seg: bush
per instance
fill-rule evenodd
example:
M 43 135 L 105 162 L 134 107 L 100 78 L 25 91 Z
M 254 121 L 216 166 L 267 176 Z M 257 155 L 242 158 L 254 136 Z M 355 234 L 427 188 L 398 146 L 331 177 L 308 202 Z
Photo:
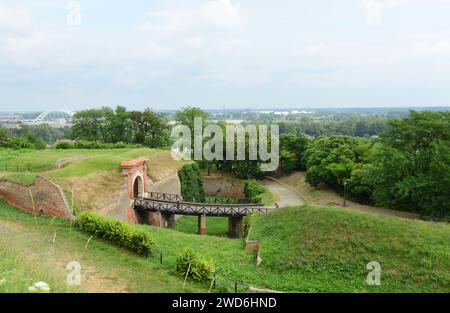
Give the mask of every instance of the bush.
M 181 253 L 177 259 L 177 271 L 184 277 L 188 276 L 193 278 L 199 281 L 206 281 L 212 279 L 212 275 L 215 270 L 215 263 L 212 259 L 208 260 L 202 259 L 200 258 L 190 250 L 187 250 Z
M 178 174 L 180 179 L 181 185 L 181 192 L 184 200 L 186 201 L 205 202 L 206 198 L 200 171 L 199 165 L 196 163 L 189 163 L 191 164 L 184 165 Z
M 120 246 L 131 250 L 142 255 L 149 255 L 155 245 L 151 237 L 149 232 L 142 230 L 135 229 L 129 225 L 119 221 L 114 220 L 110 218 L 103 217 L 91 212 L 83 212 L 77 215 L 77 220 L 76 224 L 78 228 L 95 236 L 112 242 Z
M 264 186 L 260 185 L 262 184 L 257 181 L 252 179 L 246 181 L 244 187 L 244 191 L 246 198 L 256 198 L 259 196 L 260 196 L 265 193 L 266 190 Z
M 74 148 L 74 145 L 67 141 L 62 141 L 58 142 L 55 146 L 56 149 L 70 149 Z

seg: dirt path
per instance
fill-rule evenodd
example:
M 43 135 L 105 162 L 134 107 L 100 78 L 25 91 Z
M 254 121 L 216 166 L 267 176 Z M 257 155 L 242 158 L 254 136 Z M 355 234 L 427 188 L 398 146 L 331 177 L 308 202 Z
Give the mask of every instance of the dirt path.
M 305 180 L 305 172 L 295 172 L 290 175 L 282 178 L 280 180 L 298 191 L 307 202 L 309 204 L 317 206 L 330 207 L 343 207 L 343 197 L 342 197 L 334 191 L 325 185 L 321 185 L 317 187 L 311 187 Z M 373 213 L 384 215 L 415 219 L 421 217 L 417 214 L 385 208 L 371 206 L 347 200 L 346 203 L 346 208 L 349 209 Z
M 300 206 L 305 204 L 305 203 L 299 194 L 291 188 L 282 183 L 272 180 L 267 179 L 263 181 L 263 185 L 278 199 L 280 199 L 277 202 L 280 207 L 295 206 Z

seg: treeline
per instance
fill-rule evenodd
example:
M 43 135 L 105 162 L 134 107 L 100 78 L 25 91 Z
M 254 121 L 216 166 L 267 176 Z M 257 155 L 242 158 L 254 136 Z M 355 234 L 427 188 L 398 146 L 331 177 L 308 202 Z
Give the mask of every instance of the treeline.
M 412 111 L 407 118 L 389 121 L 387 130 L 377 140 L 344 136 L 326 136 L 318 137 L 308 142 L 303 152 L 297 151 L 300 155 L 300 161 L 295 163 L 298 170 L 306 166 L 306 181 L 313 186 L 323 183 L 340 192 L 344 191 L 344 184 L 351 197 L 360 201 L 397 209 L 418 213 L 429 216 L 450 217 L 450 112 L 434 112 L 428 111 L 418 112 Z M 289 149 L 290 153 L 295 153 L 293 149 Z
M 78 112 L 73 116 L 71 135 L 71 139 L 105 143 L 141 144 L 153 148 L 169 146 L 169 129 L 168 122 L 161 113 L 157 113 L 149 109 L 142 111 L 127 111 L 125 107 L 121 106 L 117 106 L 114 110 L 108 107 L 103 107 L 99 109 L 91 109 Z
M 320 136 L 310 139 L 301 134 L 284 134 L 280 136 L 280 162 L 278 170 L 274 173 L 261 172 L 260 168 L 261 160 L 229 160 L 199 161 L 201 167 L 210 169 L 214 168 L 230 172 L 241 178 L 261 178 L 268 175 L 288 174 L 296 170 L 306 170 L 306 181 L 313 186 L 325 184 L 342 193 L 345 187 L 348 195 L 358 201 L 401 210 L 418 213 L 425 216 L 450 217 L 450 111 L 411 111 L 409 116 L 403 119 L 392 119 L 387 122 L 385 131 L 378 137 L 368 138 L 344 135 Z M 185 109 L 183 121 L 187 122 L 186 115 L 199 114 Z
M 9 130 L 0 127 L 0 148 L 19 149 L 35 149 L 39 150 L 46 149 L 46 143 L 41 139 L 31 132 L 30 128 L 26 126 L 22 126 L 19 134 L 15 134 Z
M 389 121 L 388 117 L 376 116 L 363 116 L 356 114 L 352 114 L 352 115 L 337 119 L 331 116 L 318 118 L 305 116 L 299 120 L 279 122 L 280 130 L 280 134 L 289 134 L 298 135 L 305 134 L 313 137 L 325 135 L 343 135 L 361 137 L 369 137 L 379 135 L 387 130 Z

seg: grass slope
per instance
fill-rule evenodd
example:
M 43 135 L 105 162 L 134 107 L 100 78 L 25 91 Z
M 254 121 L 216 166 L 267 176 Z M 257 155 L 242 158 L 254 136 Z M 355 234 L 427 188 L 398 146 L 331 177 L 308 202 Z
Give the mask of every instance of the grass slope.
M 208 291 L 206 287 L 189 281 L 183 289 L 183 279 L 175 275 L 175 267 L 167 268 L 161 267 L 157 258 L 144 258 L 104 241 L 92 238 L 87 245 L 90 235 L 81 232 L 64 220 L 45 217 L 34 217 L 8 205 L 0 199 L 0 292 L 28 292 L 28 287 L 39 281 L 48 282 L 53 292 L 202 292 Z M 76 261 L 82 265 L 81 280 L 81 287 L 70 287 L 66 285 L 66 276 L 69 272 L 66 268 L 67 262 Z
M 116 202 L 120 191 L 124 186 L 124 180 L 121 174 L 120 162 L 133 159 L 143 156 L 152 157 L 159 154 L 159 150 L 143 148 L 127 148 L 125 149 L 97 149 L 44 150 L 40 151 L 32 150 L 0 150 L 0 178 L 26 185 L 32 184 L 37 174 L 45 176 L 61 186 L 70 202 L 72 198 L 72 189 L 74 193 L 74 210 L 89 210 L 101 208 Z M 86 155 L 85 159 L 72 162 L 59 169 L 53 169 L 57 160 L 81 155 Z M 151 169 L 157 174 L 157 169 Z
M 436 224 L 424 222 L 330 208 L 299 207 L 277 210 L 271 214 L 256 216 L 250 237 L 261 241 L 262 268 L 279 274 L 279 278 L 271 282 L 271 287 L 284 290 L 318 291 L 379 292 L 387 291 L 394 292 L 450 292 L 450 226 L 446 224 Z M 381 286 L 369 286 L 365 283 L 368 272 L 366 266 L 369 261 L 379 261 L 382 271 Z
M 26 281 L 22 283 L 24 287 L 38 279 L 54 283 L 56 290 L 65 290 L 54 281 L 66 278 L 65 264 L 75 259 L 80 262 L 88 275 L 81 287 L 72 291 L 152 291 L 175 292 L 183 291 L 182 281 L 175 272 L 176 257 L 181 252 L 189 248 L 203 258 L 213 258 L 223 273 L 253 286 L 293 292 L 450 292 L 450 226 L 446 224 L 436 224 L 331 208 L 300 207 L 280 209 L 272 213 L 254 217 L 251 238 L 260 240 L 263 263 L 257 268 L 255 264 L 255 255 L 244 251 L 244 241 L 214 236 L 200 236 L 167 229 L 162 229 L 141 225 L 132 226 L 150 231 L 163 255 L 163 265 L 159 264 L 158 255 L 146 259 L 95 238 L 84 248 L 90 236 L 78 231 L 65 221 L 28 215 L 0 202 L 0 250 L 9 251 L 6 259 L 0 259 L 1 277 L 16 267 L 18 275 L 7 280 Z M 382 268 L 381 286 L 370 286 L 366 284 L 367 271 L 366 266 L 369 261 L 378 261 Z M 208 285 L 189 282 L 184 291 L 207 291 Z M 23 258 L 29 261 L 21 266 L 17 264 Z

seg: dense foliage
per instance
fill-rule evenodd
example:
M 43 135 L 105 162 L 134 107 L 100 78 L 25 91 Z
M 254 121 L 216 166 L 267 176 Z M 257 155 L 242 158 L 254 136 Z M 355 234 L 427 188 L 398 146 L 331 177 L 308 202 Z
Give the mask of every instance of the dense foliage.
M 127 111 L 125 107 L 117 106 L 116 110 L 106 107 L 98 109 L 91 109 L 78 112 L 73 117 L 73 124 L 71 137 L 73 139 L 91 141 L 99 141 L 103 143 L 116 143 L 121 142 L 126 143 L 141 144 L 152 148 L 168 146 L 169 140 L 169 133 L 167 121 L 162 114 L 153 112 L 149 108 L 142 112 L 138 111 Z
M 450 215 L 450 112 L 416 112 L 412 111 L 408 118 L 389 121 L 389 130 L 382 135 L 380 140 L 371 140 L 346 136 L 317 137 L 309 143 L 304 156 L 307 168 L 306 179 L 314 187 L 323 182 L 339 191 L 343 190 L 345 184 L 350 195 L 359 200 L 373 202 L 378 205 L 415 212 L 425 215 L 444 217 Z
M 116 149 L 131 148 L 135 148 L 140 147 L 140 145 L 134 144 L 126 144 L 122 142 L 112 143 L 102 143 L 98 141 L 91 142 L 89 141 L 79 140 L 73 143 L 69 141 L 59 141 L 55 146 L 56 149 Z
M 36 149 L 41 150 L 46 148 L 46 145 L 44 141 L 36 136 L 30 132 L 29 128 L 23 126 L 22 128 L 21 135 L 15 135 L 11 132 L 5 129 L 0 128 L 0 148 L 8 148 L 17 150 L 20 149 Z
M 279 123 L 280 127 L 280 134 L 286 134 L 300 135 L 305 134 L 310 136 L 335 135 L 343 135 L 361 137 L 367 137 L 376 136 L 387 130 L 389 118 L 382 116 L 368 116 L 353 114 L 348 116 L 342 117 L 331 115 L 319 118 L 306 116 L 302 117 L 298 120 L 290 121 L 284 121 Z
M 195 253 L 188 249 L 181 253 L 180 254 L 177 259 L 177 271 L 184 277 L 191 277 L 199 281 L 206 281 L 212 279 L 212 276 L 215 270 L 215 262 L 211 259 L 208 260 L 200 258 Z
M 67 139 L 70 135 L 70 128 L 68 127 L 62 128 L 58 128 L 52 127 L 47 124 L 42 124 L 38 125 L 21 125 L 21 127 L 17 129 L 11 129 L 11 133 L 14 135 L 21 136 L 28 134 L 30 134 L 43 141 L 47 144 L 52 144 L 59 140 Z
M 261 183 L 253 179 L 249 179 L 251 180 L 247 180 L 244 184 L 244 193 L 246 197 L 246 198 L 251 199 L 259 197 L 264 193 L 266 189 L 265 188 Z
M 154 243 L 149 232 L 137 229 L 128 224 L 109 218 L 100 216 L 92 212 L 86 212 L 78 213 L 76 224 L 78 228 L 95 236 L 112 242 L 120 246 L 131 250 L 139 254 L 146 255 L 150 254 L 154 246 Z
M 205 192 L 203 187 L 203 183 L 201 177 L 200 168 L 197 163 L 190 163 L 185 165 L 179 170 L 178 174 L 180 179 L 181 185 L 181 193 L 185 201 L 194 202 L 204 202 L 206 198 Z

